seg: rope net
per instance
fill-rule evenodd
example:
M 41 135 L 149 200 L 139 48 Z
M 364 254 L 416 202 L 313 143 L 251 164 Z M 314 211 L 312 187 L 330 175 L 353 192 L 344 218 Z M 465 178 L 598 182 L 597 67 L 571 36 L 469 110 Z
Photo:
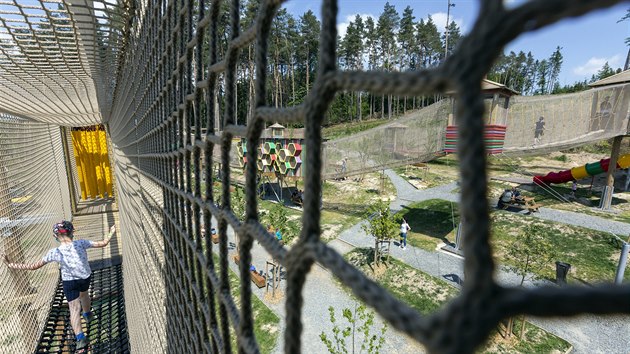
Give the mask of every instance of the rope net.
M 281 1 L 262 1 L 254 24 L 241 30 L 240 2 L 178 1 L 138 2 L 127 50 L 123 54 L 109 128 L 113 148 L 123 233 L 129 235 L 123 247 L 127 261 L 124 269 L 131 346 L 148 351 L 232 352 L 234 334 L 241 352 L 260 352 L 253 332 L 252 295 L 249 267 L 254 239 L 287 269 L 285 352 L 296 353 L 302 350 L 302 288 L 314 262 L 318 262 L 352 290 L 357 298 L 374 308 L 389 323 L 435 352 L 470 352 L 485 339 L 501 318 L 519 313 L 546 316 L 630 311 L 630 288 L 622 287 L 523 290 L 502 288 L 493 281 L 494 265 L 490 248 L 484 145 L 482 140 L 484 107 L 479 84 L 501 48 L 525 30 L 535 30 L 565 17 L 576 16 L 599 7 L 610 6 L 619 1 L 531 1 L 508 11 L 497 1 L 482 1 L 481 17 L 468 37 L 462 40 L 459 49 L 438 68 L 428 71 L 401 73 L 339 71 L 336 66 L 336 1 L 323 0 L 321 17 L 322 23 L 317 80 L 303 104 L 288 108 L 272 108 L 268 98 L 268 43 L 272 20 Z M 323 146 L 321 136 L 322 119 L 336 92 L 343 90 L 407 96 L 419 96 L 456 90 L 462 184 L 461 213 L 469 224 L 463 237 L 467 279 L 460 297 L 434 316 L 421 316 L 350 265 L 336 252 L 320 241 L 320 196 L 322 179 L 340 158 L 356 159 L 358 151 L 349 140 Z M 277 122 L 283 125 L 301 121 L 305 126 L 305 148 L 302 155 L 305 189 L 301 239 L 290 250 L 280 245 L 258 221 L 256 164 L 248 163 L 245 168 L 246 216 L 240 221 L 231 210 L 229 161 L 234 154 L 235 141 L 245 138 L 247 147 L 259 146 L 263 126 Z M 408 121 L 425 145 L 411 141 L 412 134 L 400 134 L 400 144 L 370 158 L 357 170 L 386 163 L 396 153 L 408 153 L 412 160 L 431 153 L 441 142 L 444 122 L 436 118 L 444 107 L 438 104 Z M 246 49 L 253 44 L 256 57 L 254 115 L 245 127 L 234 112 L 236 67 L 239 52 Z M 235 298 L 228 282 L 228 224 L 239 236 L 240 296 Z M 205 232 L 216 225 L 220 241 L 216 247 Z M 257 161 L 258 149 L 248 148 L 245 154 L 247 161 Z M 220 198 L 208 185 L 219 178 Z M 359 141 L 374 138 L 366 132 Z M 227 38 L 227 46 L 220 46 L 220 38 Z M 218 146 L 220 159 L 212 153 Z M 221 167 L 218 175 L 213 172 L 219 163 Z
M 66 126 L 83 126 L 100 123 L 108 118 L 111 108 L 115 77 L 119 54 L 123 45 L 123 32 L 127 24 L 128 2 L 124 0 L 49 0 L 1 0 L 0 5 L 0 93 L 0 110 L 18 116 Z
M 431 160 L 437 156 L 443 151 L 445 134 L 448 117 L 452 107 L 450 100 L 445 99 L 394 121 L 358 134 L 328 142 L 323 144 L 323 176 L 327 178 L 368 172 L 380 169 Z
M 486 140 L 487 153 L 501 152 L 507 155 L 536 155 L 570 148 L 627 134 L 630 96 L 630 85 L 623 84 L 610 87 L 601 87 L 582 92 L 562 95 L 528 96 L 511 96 L 505 109 L 492 104 L 493 99 L 484 99 L 485 112 L 483 117 L 487 126 L 505 128 L 505 135 L 492 145 Z M 431 160 L 446 152 L 457 151 L 450 148 L 447 121 L 458 121 L 453 111 L 454 98 L 444 98 L 436 103 L 385 124 L 357 134 L 323 143 L 323 178 L 334 178 Z M 456 137 L 450 144 L 455 145 Z M 496 113 L 492 115 L 490 106 Z
M 54 222 L 71 217 L 69 191 L 65 167 L 61 132 L 58 126 L 44 123 L 39 123 L 1 114 L 0 119 L 0 232 L 1 250 L 11 262 L 21 262 L 32 263 L 40 259 L 48 249 L 55 247 L 51 226 Z M 54 267 L 45 267 L 36 272 L 10 270 L 3 265 L 0 269 L 0 301 L 3 305 L 0 317 L 0 353 L 23 353 L 34 352 L 36 343 L 47 319 L 51 299 L 55 291 L 58 280 L 58 270 Z
M 559 151 L 595 141 L 599 141 L 621 135 L 626 135 L 628 130 L 628 118 L 630 95 L 630 84 L 602 88 L 598 88 L 582 92 L 563 95 L 543 96 L 516 96 L 511 98 L 508 112 L 504 123 L 508 127 L 506 133 L 504 152 L 513 155 L 538 154 L 548 151 Z M 537 124 L 543 116 L 544 129 L 537 128 Z

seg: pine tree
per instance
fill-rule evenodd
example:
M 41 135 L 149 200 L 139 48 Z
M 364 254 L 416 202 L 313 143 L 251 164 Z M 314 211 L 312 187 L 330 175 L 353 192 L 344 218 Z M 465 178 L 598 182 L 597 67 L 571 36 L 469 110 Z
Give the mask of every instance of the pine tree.
M 454 48 L 458 45 L 461 38 L 461 35 L 460 30 L 456 23 L 452 21 L 447 25 L 446 30 L 449 34 L 448 41 L 448 48 L 445 48 L 449 56 L 452 52 L 453 52 Z M 443 35 L 444 42 L 444 46 L 446 45 L 445 41 L 446 39 L 446 35 Z
M 610 66 L 608 62 L 605 62 L 605 63 L 600 70 L 599 69 L 596 75 L 596 80 L 601 80 L 615 74 L 615 72 Z
M 301 16 L 299 22 L 300 43 L 302 56 L 300 61 L 305 64 L 304 71 L 306 86 L 306 93 L 309 93 L 313 75 L 317 69 L 317 61 L 319 42 L 319 38 L 321 25 L 311 10 L 309 10 Z
M 404 9 L 400 24 L 400 30 L 398 36 L 398 38 L 401 50 L 401 56 L 400 54 L 401 61 L 400 70 L 414 70 L 416 65 L 417 48 L 416 41 L 414 23 L 415 17 L 413 14 L 413 10 L 409 5 Z M 403 114 L 406 113 L 407 103 L 407 97 L 405 95 L 403 105 Z
M 549 64 L 549 78 L 548 87 L 546 91 L 548 93 L 552 92 L 555 87 L 560 85 L 558 79 L 561 68 L 563 61 L 563 57 L 561 51 L 561 47 L 557 46 L 555 51 L 552 54 L 548 60 Z
M 394 70 L 396 51 L 396 33 L 399 26 L 400 18 L 394 6 L 387 2 L 384 7 L 383 13 L 379 17 L 376 30 L 378 36 L 377 38 L 379 51 L 383 59 L 381 68 L 386 71 L 392 71 Z M 388 101 L 388 118 L 391 118 L 392 96 L 389 94 Z M 382 108 L 382 118 L 384 113 L 385 96 L 382 96 L 381 104 Z
M 372 18 L 368 17 L 365 24 L 365 48 L 367 52 L 368 60 L 368 69 L 373 70 L 377 69 L 378 64 L 377 41 L 377 35 L 374 22 Z M 374 95 L 370 94 L 370 116 L 374 118 L 376 109 L 375 108 Z

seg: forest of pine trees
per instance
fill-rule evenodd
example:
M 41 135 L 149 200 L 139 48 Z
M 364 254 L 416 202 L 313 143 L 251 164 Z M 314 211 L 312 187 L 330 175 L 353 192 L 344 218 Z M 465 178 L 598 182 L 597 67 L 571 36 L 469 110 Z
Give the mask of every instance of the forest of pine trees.
M 444 48 L 446 38 L 431 17 L 417 19 L 412 8 L 408 6 L 400 12 L 387 2 L 378 18 L 356 16 L 348 25 L 346 33 L 338 38 L 338 67 L 343 70 L 361 70 L 408 71 L 437 66 L 458 45 L 461 35 L 458 25 L 452 20 L 448 26 L 448 49 Z M 317 75 L 320 22 L 311 9 L 296 18 L 282 7 L 273 21 L 268 51 L 267 102 L 275 107 L 286 107 L 301 104 L 311 89 Z M 548 58 L 536 58 L 530 53 L 523 52 L 504 54 L 499 57 L 487 77 L 491 80 L 501 83 L 525 95 L 573 92 L 588 89 L 588 82 L 577 82 L 571 85 L 560 86 L 558 78 L 564 60 L 559 45 Z M 340 92 L 336 96 L 327 114 L 326 123 L 331 124 L 373 118 L 390 118 L 427 105 L 439 100 L 440 96 L 418 97 L 377 96 L 364 92 Z M 253 107 L 249 97 L 253 97 L 255 84 L 255 62 L 254 44 L 241 51 L 237 69 L 237 123 L 243 124 L 250 119 Z M 260 0 L 247 0 L 242 9 L 242 28 L 247 29 L 254 21 Z M 219 58 L 225 55 L 229 36 L 227 11 L 222 13 L 219 33 L 223 33 L 220 43 Z M 609 76 L 617 72 L 607 64 L 589 82 Z M 223 81 L 221 77 L 217 82 L 219 96 L 224 93 Z

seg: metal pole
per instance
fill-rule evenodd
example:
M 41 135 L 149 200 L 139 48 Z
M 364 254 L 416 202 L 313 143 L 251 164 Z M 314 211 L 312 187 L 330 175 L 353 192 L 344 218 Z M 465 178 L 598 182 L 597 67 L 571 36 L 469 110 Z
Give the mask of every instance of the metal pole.
M 628 253 L 630 252 L 630 243 L 625 242 L 622 247 L 621 255 L 616 273 L 615 280 L 615 284 L 621 284 L 623 280 L 628 257 Z
M 445 30 L 445 55 L 444 59 L 446 59 L 448 55 L 448 46 L 449 32 L 448 28 L 449 24 L 450 10 L 450 8 L 455 6 L 455 4 L 451 4 L 451 0 L 448 0 L 447 11 L 447 16 Z

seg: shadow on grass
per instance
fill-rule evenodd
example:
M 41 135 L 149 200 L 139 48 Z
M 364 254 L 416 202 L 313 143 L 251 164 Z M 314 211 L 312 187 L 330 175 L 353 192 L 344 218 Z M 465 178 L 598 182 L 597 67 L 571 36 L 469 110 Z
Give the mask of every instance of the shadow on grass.
M 324 202 L 323 207 L 325 210 L 337 212 L 344 215 L 358 217 L 362 217 L 366 216 L 366 206 L 362 205 L 342 203 L 338 203 Z
M 375 258 L 374 260 L 375 255 L 374 248 L 356 248 L 353 252 L 360 254 L 361 258 L 365 262 L 360 265 L 366 265 L 369 267 L 371 272 L 375 273 Z M 387 256 L 381 256 L 380 259 L 380 264 L 385 267 L 389 269 L 390 263 Z
M 402 216 L 406 219 L 410 226 L 412 232 L 420 233 L 430 237 L 439 239 L 446 244 L 451 243 L 445 237 L 453 232 L 459 223 L 459 212 L 457 204 L 452 206 L 450 202 L 442 200 L 430 200 L 422 203 L 425 204 L 422 208 L 414 205 L 410 206 L 403 206 Z

